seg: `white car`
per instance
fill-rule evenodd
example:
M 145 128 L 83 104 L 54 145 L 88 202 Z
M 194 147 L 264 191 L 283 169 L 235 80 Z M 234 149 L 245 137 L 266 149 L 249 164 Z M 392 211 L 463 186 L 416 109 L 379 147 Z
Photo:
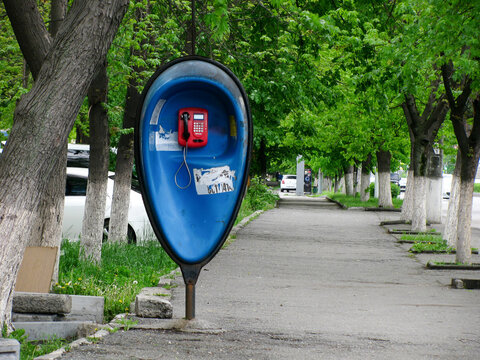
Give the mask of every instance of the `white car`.
M 81 235 L 82 223 L 85 205 L 87 181 L 88 177 L 88 168 L 83 168 L 67 167 L 67 176 L 64 211 L 64 215 L 62 231 L 62 236 L 73 241 L 78 240 Z M 131 190 L 130 195 L 130 201 L 128 218 L 128 237 L 130 243 L 140 242 L 143 240 L 156 239 L 148 218 L 143 202 L 141 194 L 135 190 Z M 108 227 L 110 216 L 114 182 L 113 177 L 115 173 L 109 172 L 109 177 L 107 187 L 107 198 L 104 225 L 105 229 L 105 235 L 108 235 Z
M 281 192 L 287 191 L 288 192 L 291 190 L 296 190 L 296 175 L 283 175 L 281 182 L 280 187 Z

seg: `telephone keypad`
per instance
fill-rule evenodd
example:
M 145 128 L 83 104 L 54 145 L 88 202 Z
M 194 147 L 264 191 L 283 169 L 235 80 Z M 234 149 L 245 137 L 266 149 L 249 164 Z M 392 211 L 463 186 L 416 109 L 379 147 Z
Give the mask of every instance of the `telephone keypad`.
M 196 134 L 194 135 L 199 135 L 204 132 L 204 127 L 202 122 L 194 122 L 193 125 L 193 132 Z

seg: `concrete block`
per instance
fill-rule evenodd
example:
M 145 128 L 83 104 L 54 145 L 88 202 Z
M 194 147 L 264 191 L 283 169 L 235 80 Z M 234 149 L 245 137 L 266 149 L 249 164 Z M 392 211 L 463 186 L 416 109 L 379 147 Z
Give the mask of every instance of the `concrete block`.
M 72 303 L 71 311 L 62 318 L 61 317 L 60 321 L 91 321 L 99 324 L 103 324 L 104 314 L 104 297 L 100 296 L 90 296 L 70 295 Z
M 92 322 L 74 321 L 70 321 L 66 322 L 13 322 L 15 329 L 24 329 L 29 341 L 38 340 L 45 340 L 54 337 L 66 339 L 85 336 L 90 333 L 93 333 L 97 324 Z
M 173 310 L 171 303 L 167 300 L 170 296 L 170 291 L 166 289 L 158 287 L 153 287 L 151 288 L 144 288 L 139 295 L 137 295 L 135 303 L 135 311 L 136 315 L 140 317 L 153 318 L 164 318 L 162 319 L 172 318 Z
M 65 314 L 70 312 L 72 308 L 72 300 L 70 295 L 37 293 L 15 292 L 13 298 L 12 311 L 18 313 L 30 313 L 53 314 Z
M 53 314 L 40 314 L 18 313 L 12 313 L 12 321 L 15 322 L 44 322 L 61 321 L 64 317 L 63 315 Z
M 0 338 L 0 360 L 16 360 L 20 359 L 20 344 L 17 340 L 13 339 L 10 339 Z

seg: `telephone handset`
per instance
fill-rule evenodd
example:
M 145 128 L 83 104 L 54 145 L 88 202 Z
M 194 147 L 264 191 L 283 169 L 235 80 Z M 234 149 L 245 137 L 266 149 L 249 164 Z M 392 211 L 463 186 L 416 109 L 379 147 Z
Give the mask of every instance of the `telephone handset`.
M 207 110 L 200 108 L 195 108 L 183 108 L 178 111 L 178 142 L 180 146 L 191 148 L 199 148 L 207 145 L 208 139 L 208 114 Z

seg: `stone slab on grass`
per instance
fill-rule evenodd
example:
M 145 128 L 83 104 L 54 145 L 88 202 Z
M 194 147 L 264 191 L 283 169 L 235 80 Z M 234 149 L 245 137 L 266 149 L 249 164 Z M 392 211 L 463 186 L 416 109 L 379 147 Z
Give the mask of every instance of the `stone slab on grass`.
M 21 292 L 15 292 L 13 298 L 12 311 L 18 313 L 27 313 L 50 314 L 68 314 L 72 309 L 72 299 L 70 295 Z
M 173 312 L 173 308 L 169 300 L 171 294 L 170 290 L 160 287 L 151 287 L 149 288 L 143 288 L 140 294 L 136 296 L 135 305 L 135 314 L 140 317 L 154 318 L 158 318 L 167 319 L 172 318 Z
M 13 339 L 10 339 L 0 338 L 0 360 L 16 360 L 20 359 L 20 344 L 17 340 Z

